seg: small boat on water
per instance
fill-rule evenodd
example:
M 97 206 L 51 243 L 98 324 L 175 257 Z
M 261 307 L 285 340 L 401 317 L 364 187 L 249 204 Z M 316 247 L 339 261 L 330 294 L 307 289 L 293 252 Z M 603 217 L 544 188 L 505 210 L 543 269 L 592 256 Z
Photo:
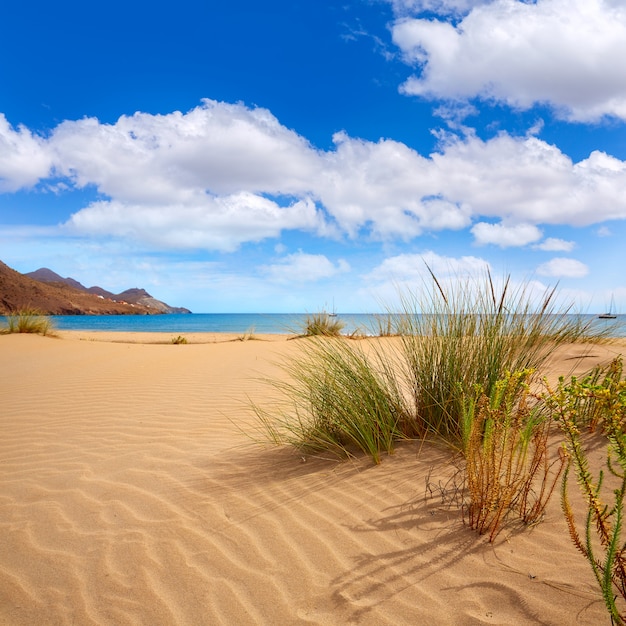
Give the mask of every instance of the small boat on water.
M 616 319 L 617 316 L 615 312 L 614 313 L 615 309 L 614 297 L 612 297 L 611 300 L 611 304 L 608 312 L 598 315 L 599 320 L 600 319 Z

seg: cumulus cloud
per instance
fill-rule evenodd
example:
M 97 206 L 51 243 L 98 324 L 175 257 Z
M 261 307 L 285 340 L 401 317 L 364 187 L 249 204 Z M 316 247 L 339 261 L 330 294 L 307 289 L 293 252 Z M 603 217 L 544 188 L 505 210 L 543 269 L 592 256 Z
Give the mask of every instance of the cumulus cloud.
M 341 259 L 335 264 L 322 254 L 308 254 L 301 251 L 282 258 L 276 263 L 260 268 L 262 273 L 272 280 L 278 282 L 291 283 L 314 282 L 323 279 L 332 277 L 338 274 L 350 271 L 350 267 L 346 260 Z
M 143 113 L 122 117 L 114 124 L 103 124 L 93 118 L 64 122 L 56 128 L 49 142 L 56 155 L 58 172 L 71 178 L 79 188 L 93 183 L 102 192 L 117 199 L 134 202 L 167 203 L 185 201 L 194 193 L 208 191 L 215 194 L 229 194 L 241 191 L 288 194 L 301 193 L 310 187 L 311 178 L 318 174 L 321 162 L 316 151 L 303 137 L 285 127 L 266 109 L 247 107 L 243 105 L 204 100 L 202 105 L 184 114 L 176 112 L 165 115 L 154 115 Z
M 575 246 L 575 242 L 571 241 L 567 241 L 559 238 L 548 238 L 532 248 L 545 251 L 559 252 L 557 251 L 565 252 L 569 252 L 573 250 Z
M 52 159 L 44 140 L 30 132 L 26 127 L 20 125 L 16 131 L 9 123 L 4 115 L 0 113 L 0 192 L 12 192 L 35 185 L 39 179 L 47 176 L 52 166 Z
M 370 223 L 375 234 L 381 237 L 396 237 L 411 239 L 429 230 L 460 229 L 469 225 L 471 220 L 469 207 L 460 202 L 446 198 L 442 193 L 442 182 L 431 159 L 426 158 L 401 143 L 391 140 L 381 140 L 376 143 L 348 137 L 345 133 L 339 133 L 334 137 L 336 149 L 326 154 L 324 176 L 316 183 L 315 193 L 344 230 L 353 235 L 366 224 Z
M 439 182 L 449 199 L 455 201 L 462 200 L 471 206 L 473 215 L 497 217 L 511 221 L 538 224 L 566 224 L 583 226 L 611 219 L 623 219 L 626 215 L 626 163 L 601 152 L 593 151 L 588 158 L 576 163 L 554 146 L 534 137 L 517 138 L 503 133 L 486 142 L 472 135 L 462 140 L 455 138 L 448 142 L 440 152 L 432 155 L 433 163 L 444 177 Z
M 526 109 L 537 103 L 548 103 L 563 118 L 584 122 L 595 121 L 606 115 L 626 119 L 626 67 L 621 61 L 626 55 L 626 4 L 607 0 L 538 0 L 534 2 L 507 0 L 474 3 L 441 0 L 399 1 L 394 4 L 396 10 L 409 9 L 415 14 L 427 8 L 445 16 L 452 12 L 463 13 L 472 8 L 458 24 L 433 19 L 402 17 L 393 26 L 393 40 L 400 49 L 407 63 L 419 66 L 420 72 L 406 81 L 401 89 L 407 94 L 439 99 L 460 100 L 477 97 L 503 102 L 515 108 Z
M 402 254 L 387 258 L 367 275 L 366 279 L 376 283 L 380 282 L 387 283 L 401 284 L 409 282 L 420 282 L 430 277 L 429 267 L 438 279 L 454 278 L 475 277 L 482 275 L 490 268 L 488 262 L 483 259 L 472 256 L 465 256 L 458 258 L 442 256 L 432 251 L 426 251 L 420 254 Z
M 556 147 L 533 136 L 517 137 L 504 133 L 485 141 L 470 132 L 463 136 L 441 134 L 438 152 L 425 156 L 399 142 L 383 138 L 376 142 L 354 138 L 341 131 L 334 136 L 334 148 L 321 152 L 302 137 L 281 125 L 267 110 L 209 101 L 185 114 L 151 115 L 141 112 L 108 125 L 92 119 L 61 123 L 47 139 L 37 137 L 26 129 L 14 130 L 0 120 L 0 134 L 11 147 L 14 159 L 0 157 L 6 191 L 42 182 L 52 171 L 54 185 L 78 188 L 94 186 L 100 200 L 74 213 L 66 226 L 75 232 L 127 238 L 158 246 L 231 250 L 246 242 L 279 236 L 283 230 L 305 230 L 323 236 L 368 236 L 381 240 L 410 240 L 426 233 L 473 228 L 477 243 L 524 245 L 539 241 L 541 224 L 584 226 L 626 218 L 626 162 L 596 150 L 576 164 Z
M 313 203 L 309 201 L 300 201 L 283 208 L 271 200 L 246 192 L 222 197 L 206 197 L 188 205 L 183 204 L 162 206 L 133 205 L 115 201 L 96 202 L 73 215 L 66 225 L 70 231 L 82 234 L 113 236 L 132 239 L 158 248 L 205 249 L 233 252 L 242 242 L 257 241 L 270 237 L 277 237 L 284 229 L 314 230 L 321 226 L 321 219 Z
M 542 231 L 535 226 L 530 224 L 524 224 L 506 225 L 501 223 L 495 224 L 482 222 L 473 226 L 471 231 L 475 238 L 475 242 L 479 245 L 493 244 L 502 248 L 515 247 L 522 247 L 540 239 L 542 236 Z
M 589 268 L 583 263 L 577 260 L 563 257 L 564 258 L 555 258 L 541 265 L 537 269 L 538 275 L 560 278 L 581 278 L 585 276 L 589 273 Z

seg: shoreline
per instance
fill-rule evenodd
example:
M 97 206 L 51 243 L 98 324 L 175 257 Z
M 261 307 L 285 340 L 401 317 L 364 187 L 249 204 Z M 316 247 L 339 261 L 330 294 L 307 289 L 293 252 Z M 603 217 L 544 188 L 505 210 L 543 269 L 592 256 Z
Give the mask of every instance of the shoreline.
M 275 342 L 286 341 L 297 336 L 296 335 L 271 333 L 263 333 L 205 332 L 184 332 L 144 331 L 76 330 L 54 330 L 55 336 L 59 338 L 74 341 L 86 341 L 120 343 L 149 344 L 172 344 L 172 340 L 180 336 L 187 340 L 187 344 L 206 344 L 215 343 L 254 342 L 258 341 Z

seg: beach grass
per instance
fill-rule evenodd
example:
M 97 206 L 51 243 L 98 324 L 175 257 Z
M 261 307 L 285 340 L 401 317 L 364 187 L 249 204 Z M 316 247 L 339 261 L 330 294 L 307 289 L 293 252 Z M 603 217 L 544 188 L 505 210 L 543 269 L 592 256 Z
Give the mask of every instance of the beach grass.
M 4 334 L 23 333 L 39 334 L 45 336 L 55 336 L 54 326 L 49 316 L 43 314 L 35 309 L 23 309 L 13 312 L 6 316 L 6 326 L 0 329 L 0 333 Z
M 299 336 L 307 336 L 305 337 L 318 336 L 335 337 L 340 335 L 345 325 L 343 321 L 339 318 L 326 312 L 321 312 L 307 315 Z
M 461 443 L 460 420 L 463 400 L 478 386 L 486 396 L 491 396 L 494 385 L 509 373 L 527 370 L 537 373 L 561 344 L 585 340 L 600 333 L 591 330 L 591 322 L 584 323 L 569 314 L 572 307 L 556 305 L 557 292 L 554 288 L 537 295 L 532 292 L 528 283 L 513 287 L 507 276 L 498 287 L 489 272 L 475 279 L 457 280 L 444 286 L 431 271 L 432 282 L 419 294 L 405 294 L 402 299 L 402 311 L 395 316 L 403 354 L 403 376 L 411 388 L 415 414 L 423 434 L 431 433 L 457 446 Z
M 537 296 L 524 284 L 514 288 L 507 277 L 498 288 L 490 273 L 475 279 L 457 280 L 444 287 L 431 271 L 431 283 L 419 294 L 403 294 L 401 310 L 390 317 L 394 323 L 384 322 L 385 335 L 396 335 L 386 344 L 368 342 L 368 349 L 339 337 L 335 319 L 323 314 L 311 317 L 305 335 L 318 336 L 319 342 L 310 342 L 284 366 L 289 382 L 271 381 L 287 405 L 273 417 L 263 411 L 262 422 L 271 440 L 278 443 L 287 442 L 306 449 L 329 449 L 346 454 L 349 445 L 368 440 L 362 447 L 378 463 L 383 451 L 391 452 L 395 440 L 409 437 L 441 439 L 458 450 L 463 450 L 462 418 L 465 400 L 479 389 L 487 398 L 492 396 L 496 383 L 514 372 L 529 371 L 531 378 L 562 343 L 586 340 L 592 335 L 590 326 L 569 315 L 570 307 L 556 307 L 556 289 L 551 289 Z M 518 400 L 526 383 L 517 378 L 518 386 L 509 392 L 513 400 Z
M 383 350 L 365 350 L 360 343 L 351 342 L 344 338 L 311 337 L 300 345 L 297 356 L 282 365 L 288 378 L 268 381 L 278 393 L 279 398 L 270 409 L 253 407 L 263 426 L 265 433 L 274 444 L 292 444 L 301 451 L 314 453 L 329 452 L 341 457 L 352 456 L 359 451 L 370 456 L 378 464 L 383 453 L 392 453 L 397 440 L 414 436 L 407 397 L 396 374 L 396 364 L 393 356 Z

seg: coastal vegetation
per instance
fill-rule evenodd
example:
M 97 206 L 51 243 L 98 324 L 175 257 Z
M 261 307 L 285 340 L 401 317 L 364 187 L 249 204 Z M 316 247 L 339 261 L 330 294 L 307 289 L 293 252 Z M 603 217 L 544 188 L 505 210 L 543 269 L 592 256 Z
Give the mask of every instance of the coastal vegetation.
M 567 464 L 561 484 L 561 504 L 571 539 L 576 548 L 589 562 L 613 624 L 626 624 L 626 544 L 624 540 L 624 499 L 626 495 L 626 381 L 623 376 L 623 364 L 620 357 L 604 368 L 597 368 L 580 380 L 573 376 L 567 384 L 562 376 L 555 390 L 548 385 L 545 400 L 564 436 L 562 453 Z M 582 523 L 575 518 L 569 475 L 573 468 L 585 515 Z M 587 443 L 595 435 L 594 450 L 602 450 L 605 464 L 596 472 L 592 471 Z
M 336 316 L 323 311 L 321 312 L 308 315 L 305 320 L 302 331 L 299 335 L 308 337 L 317 336 L 336 337 L 340 335 L 344 327 L 344 322 Z
M 49 316 L 41 314 L 37 309 L 23 309 L 9 314 L 5 316 L 5 323 L 4 327 L 0 328 L 0 334 L 24 333 L 39 334 L 45 336 L 54 336 L 54 326 Z
M 528 382 L 532 376 L 532 369 L 507 374 L 495 384 L 489 397 L 478 388 L 476 396 L 468 398 L 461 419 L 461 428 L 465 463 L 464 480 L 467 494 L 463 502 L 463 513 L 469 526 L 482 534 L 488 534 L 492 542 L 508 517 L 513 514 L 527 525 L 534 524 L 542 518 L 546 507 L 565 465 L 565 458 L 562 454 L 553 460 L 550 455 L 549 440 L 553 424 L 543 410 L 543 405 L 534 401 Z
M 570 314 L 569 307 L 559 308 L 556 304 L 556 292 L 553 288 L 537 297 L 526 284 L 514 289 L 508 277 L 498 287 L 490 274 L 473 280 L 457 281 L 446 287 L 431 273 L 432 283 L 420 294 L 404 294 L 400 312 L 391 315 L 386 334 L 395 336 L 388 342 L 350 342 L 339 336 L 338 320 L 322 313 L 308 318 L 304 335 L 308 338 L 294 358 L 285 364 L 286 380 L 269 381 L 277 390 L 282 401 L 269 414 L 256 407 L 272 441 L 291 443 L 304 450 L 319 450 L 324 444 L 342 456 L 351 456 L 355 449 L 365 449 L 378 462 L 382 451 L 392 452 L 394 441 L 406 438 L 438 438 L 459 450 L 463 448 L 462 422 L 467 400 L 479 389 L 486 397 L 492 397 L 496 384 L 512 372 L 530 372 L 527 376 L 514 378 L 517 386 L 509 392 L 511 401 L 517 401 L 528 383 L 532 383 L 551 354 L 564 343 L 591 339 L 591 327 Z M 370 446 L 379 441 L 382 448 L 373 453 Z M 372 401 L 373 405 L 369 411 L 364 411 L 364 403 Z M 369 442 L 361 448 L 361 437 Z M 355 428 L 362 437 L 353 436 Z
M 462 507 L 471 527 L 494 538 L 511 511 L 529 524 L 540 519 L 564 462 L 550 458 L 548 447 L 551 424 L 539 398 L 529 390 L 537 385 L 544 365 L 559 346 L 570 342 L 600 340 L 604 335 L 570 314 L 570 307 L 559 307 L 555 288 L 537 295 L 528 283 L 515 287 L 507 277 L 498 285 L 489 273 L 477 279 L 442 283 L 431 271 L 429 283 L 421 293 L 402 295 L 400 311 L 389 315 L 383 326 L 387 340 L 353 341 L 328 330 L 329 316 L 311 317 L 311 329 L 293 357 L 282 364 L 286 376 L 268 382 L 275 392 L 271 407 L 253 406 L 265 437 L 275 444 L 291 444 L 304 453 L 329 453 L 344 458 L 366 453 L 377 464 L 404 439 L 440 441 L 463 455 L 465 462 L 462 482 L 466 489 Z

